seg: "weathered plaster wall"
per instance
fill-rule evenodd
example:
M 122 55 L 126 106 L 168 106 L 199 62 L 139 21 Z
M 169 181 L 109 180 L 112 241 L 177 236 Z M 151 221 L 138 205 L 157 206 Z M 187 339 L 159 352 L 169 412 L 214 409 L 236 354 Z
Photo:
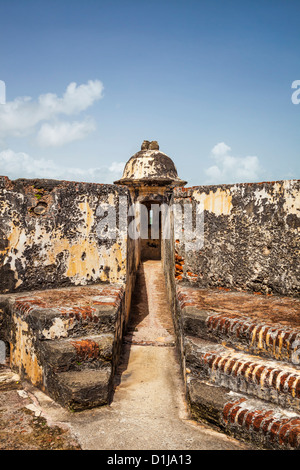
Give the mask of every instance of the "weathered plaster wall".
M 136 275 L 140 261 L 141 256 L 140 243 L 140 239 L 134 239 L 127 235 L 127 269 L 125 297 L 125 327 L 127 324 L 129 319 L 131 302 L 132 295 L 135 285 Z M 131 200 L 129 197 L 129 204 L 131 204 Z M 129 224 L 131 220 L 129 216 Z
M 82 285 L 100 282 L 126 283 L 127 237 L 126 229 L 119 230 L 118 225 L 115 236 L 111 239 L 98 236 L 97 229 L 106 216 L 106 209 L 115 208 L 118 223 L 119 201 L 127 203 L 128 193 L 127 189 L 121 186 L 46 180 L 21 180 L 11 181 L 6 177 L 0 177 L 0 293 L 57 287 L 65 285 Z
M 274 293 L 299 296 L 300 290 L 300 269 L 299 265 L 300 245 L 300 180 L 269 182 L 253 184 L 243 184 L 212 186 L 203 186 L 188 188 L 176 188 L 174 196 L 174 202 L 181 205 L 186 204 L 202 204 L 204 211 L 204 229 L 203 246 L 193 248 L 193 244 L 186 243 L 182 238 L 175 243 L 176 277 L 178 281 L 186 281 L 197 286 L 235 288 L 270 294 Z M 178 220 L 174 223 L 178 225 L 182 222 Z

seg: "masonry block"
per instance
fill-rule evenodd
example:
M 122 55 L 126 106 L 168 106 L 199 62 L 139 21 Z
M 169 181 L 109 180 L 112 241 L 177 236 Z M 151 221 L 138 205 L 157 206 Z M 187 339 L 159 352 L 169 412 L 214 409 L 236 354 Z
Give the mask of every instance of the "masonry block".
M 6 331 L 6 339 L 11 344 L 10 359 L 11 367 L 34 385 L 40 388 L 64 406 L 70 406 L 74 410 L 108 403 L 112 395 L 113 378 L 120 354 L 125 320 L 125 306 L 124 289 L 122 285 L 100 284 L 98 285 L 73 287 L 0 296 L 0 307 L 5 313 L 5 317 L 9 327 Z

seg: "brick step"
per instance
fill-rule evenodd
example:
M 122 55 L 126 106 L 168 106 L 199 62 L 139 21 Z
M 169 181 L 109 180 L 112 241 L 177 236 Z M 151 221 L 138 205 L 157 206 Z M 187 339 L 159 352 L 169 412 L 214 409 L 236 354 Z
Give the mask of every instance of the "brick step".
M 259 322 L 245 316 L 232 315 L 202 310 L 187 306 L 183 309 L 182 313 L 183 331 L 185 336 L 193 336 L 226 344 L 242 351 L 252 354 L 289 363 L 293 365 L 300 365 L 300 329 L 295 327 L 291 327 L 281 324 L 263 322 Z
M 80 370 L 84 368 L 100 368 L 108 365 L 113 359 L 114 335 L 110 333 L 105 333 L 100 335 L 51 340 L 39 341 L 39 355 L 43 364 L 49 367 L 55 372 L 74 370 Z
M 259 399 L 252 399 L 242 394 L 234 393 L 227 388 L 220 386 L 213 385 L 190 376 L 188 379 L 188 397 L 190 404 L 192 415 L 195 419 L 206 422 L 220 429 L 224 432 L 237 438 L 246 440 L 264 449 L 281 450 L 300 450 L 300 415 L 294 412 L 283 409 Z
M 192 377 L 209 382 L 216 385 L 225 387 L 235 392 L 239 392 L 274 403 L 285 408 L 300 412 L 300 370 L 296 368 L 281 362 L 272 360 L 266 360 L 260 357 L 239 352 L 231 348 L 199 338 L 191 337 L 186 337 L 184 347 L 186 370 L 190 372 Z
M 110 366 L 99 369 L 86 369 L 79 371 L 72 371 L 49 374 L 46 380 L 46 385 L 48 393 L 54 400 L 63 406 L 73 411 L 79 411 L 85 409 L 108 404 L 110 402 L 112 391 L 112 379 L 111 368 Z

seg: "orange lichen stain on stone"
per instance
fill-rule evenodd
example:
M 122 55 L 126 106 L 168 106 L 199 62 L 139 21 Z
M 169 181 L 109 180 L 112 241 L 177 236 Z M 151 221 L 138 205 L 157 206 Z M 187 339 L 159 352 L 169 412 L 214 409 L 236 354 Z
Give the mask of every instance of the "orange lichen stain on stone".
M 71 343 L 74 347 L 76 349 L 76 353 L 78 357 L 82 360 L 95 359 L 99 356 L 99 346 L 96 342 L 86 339 L 88 340 L 84 340 L 72 341 Z
M 20 374 L 25 374 L 30 380 L 33 385 L 38 385 L 43 387 L 43 370 L 38 361 L 33 349 L 32 338 L 27 323 L 23 321 L 18 317 L 14 315 L 15 335 L 15 342 L 10 344 L 10 365 L 13 369 L 17 369 Z

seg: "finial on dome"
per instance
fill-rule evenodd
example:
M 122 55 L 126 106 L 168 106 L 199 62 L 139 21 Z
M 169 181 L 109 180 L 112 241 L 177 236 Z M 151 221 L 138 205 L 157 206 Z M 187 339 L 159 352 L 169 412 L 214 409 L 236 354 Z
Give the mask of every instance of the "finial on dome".
M 141 146 L 141 150 L 145 150 L 149 149 L 150 142 L 148 140 L 144 140 Z
M 141 150 L 159 150 L 159 145 L 157 141 L 152 141 L 144 140 L 141 146 Z
M 152 150 L 159 150 L 159 145 L 157 141 L 151 141 L 150 146 L 149 144 L 149 149 Z

